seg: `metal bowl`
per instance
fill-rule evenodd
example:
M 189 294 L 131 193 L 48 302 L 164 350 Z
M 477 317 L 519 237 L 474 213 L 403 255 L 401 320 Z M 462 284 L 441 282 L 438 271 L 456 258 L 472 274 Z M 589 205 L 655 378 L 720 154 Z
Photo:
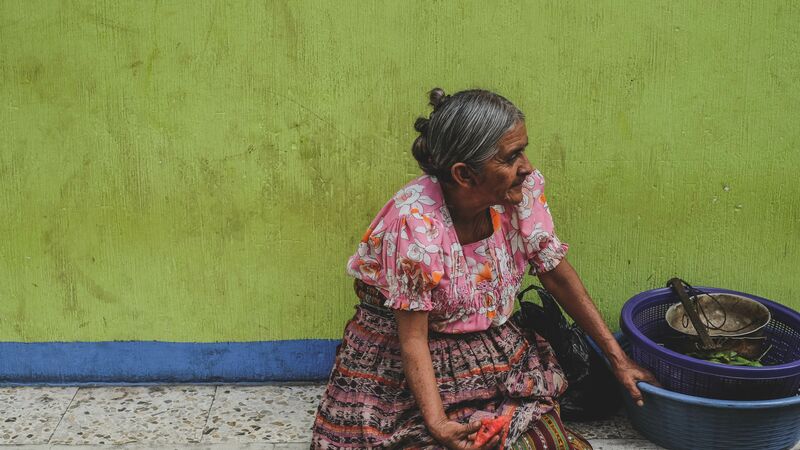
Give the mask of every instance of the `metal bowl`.
M 757 301 L 738 295 L 726 293 L 716 293 L 712 295 L 702 294 L 691 298 L 697 300 L 698 311 L 701 321 L 707 326 L 709 335 L 713 337 L 732 337 L 749 335 L 761 329 L 769 323 L 771 315 L 767 307 Z M 696 331 L 684 310 L 684 306 L 680 303 L 675 303 L 666 312 L 666 320 L 670 327 L 681 333 L 696 336 Z

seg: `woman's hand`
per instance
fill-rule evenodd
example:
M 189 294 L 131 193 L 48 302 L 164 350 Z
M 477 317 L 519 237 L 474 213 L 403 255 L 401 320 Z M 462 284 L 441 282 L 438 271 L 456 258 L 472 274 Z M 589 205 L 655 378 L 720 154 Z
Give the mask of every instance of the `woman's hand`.
M 466 450 L 486 450 L 498 448 L 500 441 L 500 436 L 495 436 L 482 446 L 474 446 L 475 435 L 481 426 L 481 422 L 473 422 L 467 425 L 448 420 L 444 420 L 428 428 L 435 439 L 449 449 Z
M 636 384 L 640 380 L 656 386 L 660 386 L 659 382 L 655 379 L 651 372 L 635 363 L 634 361 L 626 357 L 624 360 L 612 366 L 614 374 L 621 384 L 627 390 L 634 401 L 639 407 L 644 404 L 642 395 Z

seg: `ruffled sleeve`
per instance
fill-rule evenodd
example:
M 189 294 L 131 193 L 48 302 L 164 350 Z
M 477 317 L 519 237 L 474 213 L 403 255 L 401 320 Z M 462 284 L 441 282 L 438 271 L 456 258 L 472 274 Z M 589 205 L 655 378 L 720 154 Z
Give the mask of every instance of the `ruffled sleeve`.
M 523 200 L 515 206 L 512 215 L 512 248 L 523 252 L 530 265 L 530 274 L 535 275 L 547 272 L 555 268 L 566 255 L 568 248 L 567 244 L 561 242 L 555 233 L 553 221 L 544 193 L 544 176 L 536 169 L 523 183 Z
M 437 223 L 428 216 L 421 214 L 417 209 L 411 209 L 408 214 L 396 214 L 392 210 L 366 232 L 359 245 L 357 253 L 351 257 L 348 266 L 348 272 L 353 276 L 380 289 L 386 298 L 385 306 L 394 309 L 414 311 L 429 311 L 434 309 L 431 292 L 439 283 L 444 273 L 442 243 L 443 233 Z

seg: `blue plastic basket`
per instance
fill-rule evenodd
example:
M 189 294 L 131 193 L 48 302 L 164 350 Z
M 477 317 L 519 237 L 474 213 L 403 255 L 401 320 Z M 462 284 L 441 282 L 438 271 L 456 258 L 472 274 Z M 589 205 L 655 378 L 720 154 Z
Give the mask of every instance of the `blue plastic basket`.
M 644 397 L 644 406 L 638 408 L 628 394 L 624 394 L 626 411 L 634 428 L 651 441 L 668 449 L 679 450 L 783 450 L 791 448 L 800 441 L 800 396 L 761 401 L 736 401 L 711 399 L 675 393 L 640 381 L 638 386 Z M 624 349 L 630 351 L 625 338 L 618 333 L 617 338 Z
M 701 291 L 708 293 L 730 293 L 742 296 L 761 302 L 771 311 L 772 319 L 763 330 L 772 348 L 763 359 L 764 367 L 732 366 L 704 361 L 681 354 L 660 346 L 656 342 L 679 334 L 669 327 L 665 319 L 667 309 L 678 301 L 668 288 L 645 291 L 628 300 L 623 307 L 620 318 L 620 328 L 629 342 L 632 359 L 652 371 L 663 387 L 671 391 L 694 396 L 722 399 L 741 400 L 760 400 L 784 398 L 796 395 L 800 386 L 800 314 L 782 305 L 754 295 L 719 288 L 701 287 Z

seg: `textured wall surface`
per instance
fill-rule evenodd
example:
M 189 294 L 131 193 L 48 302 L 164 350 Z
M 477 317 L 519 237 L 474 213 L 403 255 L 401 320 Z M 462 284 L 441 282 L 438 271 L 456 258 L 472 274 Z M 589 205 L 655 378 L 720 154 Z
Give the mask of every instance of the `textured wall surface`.
M 437 85 L 451 91 L 480 86 L 502 92 L 528 114 L 529 156 L 548 178 L 548 196 L 560 236 L 571 245 L 570 257 L 608 320 L 615 326 L 621 303 L 637 292 L 659 286 L 676 274 L 691 282 L 751 292 L 800 309 L 800 150 L 800 9 L 790 1 L 736 2 L 538 2 L 522 6 L 516 2 L 317 2 L 308 1 L 226 2 L 73 2 L 0 0 L 0 285 L 0 341 L 115 340 L 226 341 L 339 337 L 355 302 L 343 265 L 372 217 L 395 190 L 419 172 L 409 154 L 415 116 L 428 112 L 424 92 Z

